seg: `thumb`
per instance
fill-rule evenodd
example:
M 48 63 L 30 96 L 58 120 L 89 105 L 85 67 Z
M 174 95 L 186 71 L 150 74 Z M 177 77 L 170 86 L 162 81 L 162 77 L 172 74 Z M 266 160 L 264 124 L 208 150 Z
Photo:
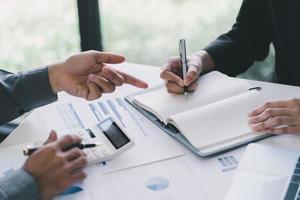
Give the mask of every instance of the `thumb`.
M 96 62 L 102 64 L 100 63 L 116 64 L 124 62 L 125 58 L 126 57 L 117 54 L 107 53 L 95 51 L 93 52 L 96 60 Z
M 57 135 L 56 131 L 52 130 L 51 131 L 48 137 L 48 138 L 44 144 L 47 144 L 53 142 L 57 140 Z

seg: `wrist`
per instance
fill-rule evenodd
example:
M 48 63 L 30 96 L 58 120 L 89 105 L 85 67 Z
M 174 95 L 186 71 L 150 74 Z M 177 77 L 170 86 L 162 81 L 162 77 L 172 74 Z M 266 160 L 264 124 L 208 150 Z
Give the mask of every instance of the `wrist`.
M 30 170 L 27 169 L 23 167 L 22 170 L 23 170 L 31 176 L 35 183 L 37 190 L 37 197 L 38 195 L 40 200 L 41 199 L 45 200 L 49 199 L 49 200 L 54 198 L 53 195 L 50 195 L 53 193 L 49 187 L 45 187 L 44 181 L 41 180 L 41 177 L 40 177 L 35 174 Z M 51 197 L 53 198 L 50 198 Z
M 48 66 L 49 81 L 52 89 L 53 93 L 57 93 L 63 90 L 61 86 L 60 75 L 61 74 L 60 70 L 62 67 L 62 63 L 56 63 Z
M 213 61 L 211 57 L 206 51 L 202 50 L 197 52 L 196 52 L 192 54 L 193 56 L 197 57 L 199 61 L 198 61 L 200 66 L 202 66 L 202 73 L 206 73 L 214 70 L 215 66 Z

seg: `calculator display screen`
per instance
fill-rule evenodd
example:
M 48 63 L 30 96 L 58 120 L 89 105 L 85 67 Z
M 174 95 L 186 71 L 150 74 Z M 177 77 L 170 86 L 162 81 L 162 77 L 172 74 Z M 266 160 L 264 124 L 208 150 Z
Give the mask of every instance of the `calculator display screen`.
M 130 142 L 130 140 L 125 134 L 119 127 L 116 123 L 111 120 L 106 120 L 100 124 L 101 128 L 102 129 L 104 134 L 107 138 L 112 144 L 116 149 L 118 149 Z

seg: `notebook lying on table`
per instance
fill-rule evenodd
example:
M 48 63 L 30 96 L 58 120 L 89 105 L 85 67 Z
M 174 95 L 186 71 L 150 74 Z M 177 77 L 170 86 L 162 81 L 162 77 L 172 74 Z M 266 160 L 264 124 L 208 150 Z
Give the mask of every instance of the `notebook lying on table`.
M 225 151 L 230 149 L 251 142 L 268 137 L 271 135 L 260 133 L 253 133 L 248 124 L 248 113 L 264 103 L 264 99 L 260 92 L 256 89 L 250 89 L 244 80 L 229 77 L 219 72 L 214 71 L 200 77 L 197 83 L 199 88 L 193 93 L 188 94 L 187 98 L 183 95 L 173 95 L 168 93 L 163 85 L 158 86 L 144 91 L 132 94 L 126 97 L 126 100 L 166 132 L 174 137 L 189 148 L 195 153 L 201 156 L 207 156 Z

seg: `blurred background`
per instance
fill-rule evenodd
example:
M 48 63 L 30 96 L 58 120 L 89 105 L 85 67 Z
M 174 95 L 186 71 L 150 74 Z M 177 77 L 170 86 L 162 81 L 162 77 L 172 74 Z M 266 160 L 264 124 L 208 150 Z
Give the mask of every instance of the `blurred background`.
M 81 50 L 94 49 L 113 52 L 125 55 L 128 62 L 132 62 L 157 66 L 161 66 L 166 58 L 178 54 L 178 40 L 182 38 L 187 39 L 189 53 L 202 49 L 220 34 L 228 31 L 233 24 L 243 0 L 143 0 L 60 0 L 28 0 L 24 1 L 16 0 L 2 0 L 0 10 L 0 30 L 1 34 L 0 41 L 0 67 L 13 72 L 47 64 L 64 58 Z M 271 47 L 270 56 L 263 63 L 256 63 L 243 77 L 261 80 L 271 68 L 274 60 L 274 51 Z

